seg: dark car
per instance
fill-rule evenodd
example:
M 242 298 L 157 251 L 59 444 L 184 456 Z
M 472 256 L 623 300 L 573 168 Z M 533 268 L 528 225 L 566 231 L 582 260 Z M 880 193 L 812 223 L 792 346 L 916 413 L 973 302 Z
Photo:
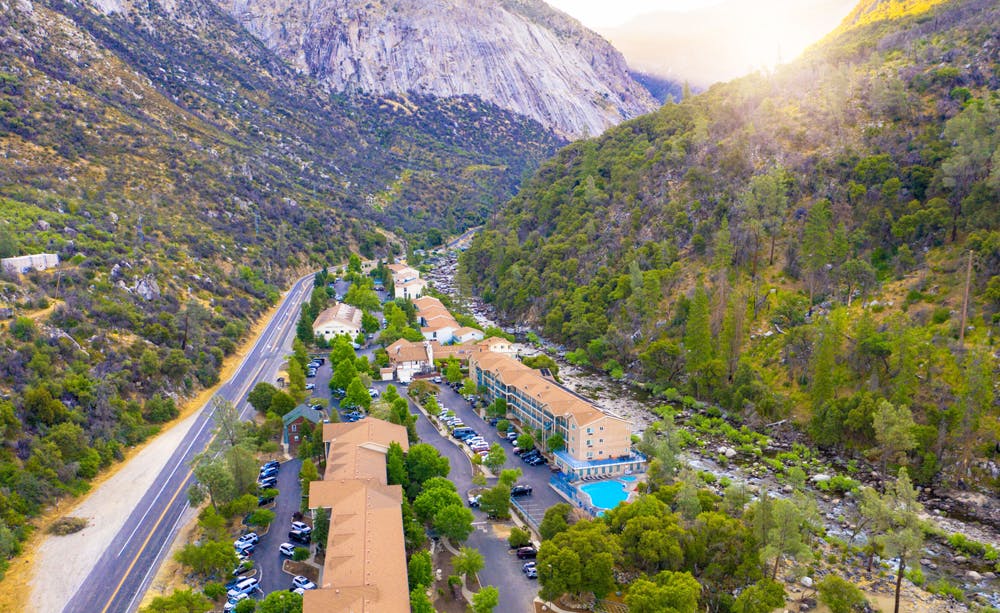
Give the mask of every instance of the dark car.
M 258 506 L 264 506 L 269 504 L 273 502 L 275 498 L 272 496 L 258 496 Z
M 537 550 L 533 547 L 523 547 L 516 550 L 516 555 L 518 559 L 535 559 L 537 556 Z
M 301 530 L 292 530 L 288 532 L 288 536 L 292 541 L 304 544 L 309 544 L 311 541 L 311 533 L 308 533 Z
M 259 487 L 263 489 L 273 488 L 277 485 L 277 480 L 276 476 L 268 476 L 270 477 L 261 478 L 258 482 Z
M 276 460 L 272 460 L 267 462 L 261 467 L 261 471 L 271 468 L 280 469 L 280 462 Z
M 523 496 L 527 496 L 532 494 L 532 488 L 530 485 L 522 484 L 512 486 L 509 494 L 513 497 Z

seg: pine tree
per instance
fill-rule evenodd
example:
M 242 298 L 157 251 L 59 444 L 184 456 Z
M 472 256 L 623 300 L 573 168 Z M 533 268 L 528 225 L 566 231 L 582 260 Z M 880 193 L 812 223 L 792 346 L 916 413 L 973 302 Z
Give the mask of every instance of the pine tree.
M 685 328 L 684 345 L 687 373 L 695 393 L 700 394 L 706 392 L 709 382 L 708 371 L 714 358 L 713 343 L 710 326 L 709 299 L 704 287 L 700 285 L 696 289 L 691 304 Z
M 813 304 L 816 291 L 825 275 L 827 266 L 830 262 L 832 249 L 831 242 L 832 213 L 829 201 L 824 199 L 813 205 L 807 216 L 803 233 L 802 244 L 803 260 L 808 277 L 810 305 Z

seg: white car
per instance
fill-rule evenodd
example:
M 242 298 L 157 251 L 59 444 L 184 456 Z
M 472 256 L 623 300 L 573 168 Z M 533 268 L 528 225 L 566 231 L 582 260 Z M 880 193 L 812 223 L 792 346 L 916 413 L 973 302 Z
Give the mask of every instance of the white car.
M 243 579 L 227 592 L 227 596 L 229 600 L 234 600 L 238 599 L 240 595 L 247 595 L 255 590 L 259 589 L 259 579 L 252 577 L 251 578 Z
M 292 529 L 301 531 L 307 533 L 311 533 L 311 527 L 304 523 L 299 521 L 293 521 L 291 524 Z
M 294 555 L 294 551 L 295 547 L 293 544 L 285 542 L 279 545 L 279 554 L 284 555 L 291 557 Z
M 234 610 L 239 602 L 248 598 L 249 598 L 249 595 L 245 593 L 240 593 L 234 598 L 229 598 L 224 606 L 224 612 L 229 612 Z
M 295 576 L 293 579 L 293 584 L 296 588 L 300 588 L 304 590 L 311 590 L 316 588 L 315 584 L 307 578 L 303 576 Z
M 315 388 L 315 384 L 313 383 L 307 383 L 304 389 L 307 390 L 314 390 Z

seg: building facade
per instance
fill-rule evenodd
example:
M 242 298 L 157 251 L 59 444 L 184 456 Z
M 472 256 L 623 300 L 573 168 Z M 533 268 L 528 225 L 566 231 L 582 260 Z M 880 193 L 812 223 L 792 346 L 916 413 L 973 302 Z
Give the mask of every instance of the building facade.
M 470 359 L 470 376 L 485 392 L 486 399 L 491 402 L 499 398 L 506 399 L 508 416 L 520 424 L 522 431 L 541 432 L 545 440 L 554 435 L 562 435 L 566 448 L 553 454 L 556 466 L 572 478 L 598 478 L 639 472 L 645 469 L 645 458 L 631 449 L 631 424 L 622 418 L 606 413 L 535 370 L 505 354 L 483 351 L 472 355 Z
M 58 254 L 37 254 L 13 257 L 0 259 L 0 266 L 9 273 L 14 274 L 26 273 L 32 270 L 44 270 L 58 266 L 59 262 Z
M 345 334 L 353 339 L 362 331 L 362 311 L 355 307 L 342 303 L 337 303 L 319 314 L 313 324 L 313 331 L 315 336 L 328 340 L 338 335 Z

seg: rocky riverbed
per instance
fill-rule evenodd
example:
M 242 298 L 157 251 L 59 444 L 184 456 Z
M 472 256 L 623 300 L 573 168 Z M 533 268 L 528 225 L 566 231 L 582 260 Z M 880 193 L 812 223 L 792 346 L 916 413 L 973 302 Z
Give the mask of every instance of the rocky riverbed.
M 938 527 L 943 538 L 928 538 L 919 565 L 927 583 L 942 579 L 960 588 L 969 602 L 982 606 L 1000 608 L 1000 584 L 993 563 L 964 555 L 946 543 L 947 535 L 960 533 L 972 540 L 1000 548 L 1000 500 L 980 493 L 948 490 L 922 490 L 921 499 L 928 511 L 926 519 Z M 625 382 L 612 379 L 605 373 L 577 367 L 563 360 L 563 348 L 540 339 L 539 345 L 523 342 L 518 345 L 520 354 L 527 356 L 546 353 L 559 363 L 559 378 L 566 387 L 589 399 L 600 408 L 630 421 L 638 435 L 659 418 L 651 409 L 663 401 L 649 401 L 643 391 Z M 792 486 L 758 458 L 736 451 L 730 441 L 697 433 L 699 444 L 686 450 L 682 458 L 692 470 L 714 474 L 718 482 L 714 486 L 721 494 L 721 482 L 745 482 L 753 493 L 764 487 L 775 496 L 791 494 Z M 856 505 L 851 492 L 841 495 L 821 491 L 816 485 L 836 474 L 833 465 L 845 465 L 841 458 L 816 459 L 822 470 L 811 473 L 807 491 L 813 494 L 827 533 L 853 545 L 864 544 L 864 534 L 856 534 L 851 518 L 856 516 Z M 456 282 L 457 256 L 452 253 L 439 258 L 428 277 L 437 290 L 449 295 L 485 326 L 497 326 L 514 333 L 523 341 L 527 330 L 523 327 L 502 326 L 490 307 L 474 296 L 462 295 Z M 857 569 L 854 581 L 874 595 L 892 594 L 895 560 L 875 560 L 882 563 L 871 576 L 863 572 L 867 561 L 859 558 L 856 565 L 848 559 L 848 567 Z M 905 582 L 913 610 L 940 611 L 969 611 L 967 604 L 940 598 Z M 799 431 L 785 425 L 767 430 L 770 451 L 791 449 L 794 443 L 805 441 Z M 796 584 L 792 595 L 807 600 L 816 596 L 810 586 Z M 855 470 L 854 477 L 862 481 L 876 482 L 878 475 L 870 470 Z M 679 427 L 687 428 L 682 414 L 678 420 Z

